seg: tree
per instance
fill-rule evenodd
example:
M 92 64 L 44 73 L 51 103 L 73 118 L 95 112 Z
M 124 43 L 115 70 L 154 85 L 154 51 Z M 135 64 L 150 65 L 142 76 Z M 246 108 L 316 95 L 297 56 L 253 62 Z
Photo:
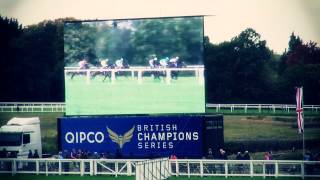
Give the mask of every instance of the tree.
M 146 63 L 145 59 L 152 54 L 156 54 L 159 58 L 168 57 L 178 56 L 184 61 L 188 64 L 202 64 L 203 62 L 202 58 L 203 50 L 203 43 L 202 39 L 203 35 L 203 28 L 201 19 L 198 16 L 193 18 L 175 18 L 163 20 L 164 19 L 156 19 L 139 21 L 133 22 L 136 29 L 133 34 L 130 42 L 133 48 L 134 46 L 133 54 L 134 52 L 133 61 L 141 65 L 145 65 Z
M 38 24 L 29 26 L 22 29 L 21 25 L 17 26 L 21 28 L 21 33 L 16 37 L 10 40 L 10 45 L 6 45 L 6 47 L 12 48 L 9 58 L 6 59 L 7 63 L 4 69 L 6 69 L 5 76 L 1 76 L 2 82 L 2 90 L 5 93 L 0 93 L 0 97 L 1 101 L 64 101 L 63 69 L 64 65 L 63 54 L 63 23 L 64 19 L 59 19 L 54 21 L 44 21 Z
M 64 50 L 65 60 L 66 66 L 77 66 L 77 64 L 81 59 L 85 58 L 92 64 L 96 64 L 96 51 L 95 53 L 96 45 L 97 31 L 95 27 L 90 26 L 88 23 L 82 22 L 74 22 L 70 23 L 65 23 L 64 28 Z
M 207 83 L 209 94 L 208 99 L 212 102 L 240 102 L 245 103 L 258 102 L 264 99 L 264 100 L 268 98 L 265 92 L 268 91 L 268 83 L 265 82 L 263 71 L 265 65 L 271 57 L 272 53 L 266 46 L 266 41 L 261 40 L 259 34 L 252 29 L 248 28 L 235 37 L 229 42 L 224 42 L 217 45 L 209 45 L 205 42 L 205 54 L 207 74 Z
M 18 55 L 17 51 L 16 46 L 17 39 L 21 36 L 22 32 L 22 27 L 18 22 L 16 19 L 8 19 L 10 18 L 0 16 L 0 65 L 1 69 L 0 74 L 0 80 L 1 84 L 0 97 L 3 101 L 8 100 L 11 98 L 14 93 L 14 86 L 12 86 L 13 79 L 12 78 L 12 74 L 19 73 L 15 71 L 14 72 L 14 67 L 17 63 Z
M 302 41 L 300 37 L 295 35 L 293 31 L 290 37 L 289 43 L 288 52 L 291 52 L 295 50 L 296 48 L 297 47 L 302 45 Z
M 291 35 L 289 43 L 289 51 L 282 55 L 282 66 L 281 77 L 280 81 L 282 82 L 282 89 L 284 101 L 294 103 L 294 96 L 289 94 L 294 94 L 294 87 L 299 86 L 304 86 L 304 99 L 306 104 L 318 104 L 320 101 L 320 93 L 318 90 L 320 87 L 320 49 L 315 42 L 311 41 L 307 43 L 303 43 L 301 39 L 298 37 Z M 298 43 L 292 43 L 296 41 Z

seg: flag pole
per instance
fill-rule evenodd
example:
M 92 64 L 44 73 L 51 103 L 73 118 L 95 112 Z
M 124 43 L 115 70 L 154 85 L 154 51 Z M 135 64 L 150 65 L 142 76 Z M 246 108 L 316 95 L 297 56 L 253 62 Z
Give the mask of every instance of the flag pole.
M 305 120 L 304 115 L 304 111 L 302 111 L 302 116 L 303 120 L 302 123 L 303 121 L 302 126 L 303 131 L 302 132 L 303 146 L 303 159 L 301 160 L 304 160 L 305 154 L 305 138 L 304 134 L 305 134 L 304 122 Z M 301 102 L 301 103 L 302 108 L 301 106 L 302 110 L 304 106 L 304 102 L 303 98 L 304 100 L 303 95 L 303 87 L 301 87 L 301 97 L 302 95 Z

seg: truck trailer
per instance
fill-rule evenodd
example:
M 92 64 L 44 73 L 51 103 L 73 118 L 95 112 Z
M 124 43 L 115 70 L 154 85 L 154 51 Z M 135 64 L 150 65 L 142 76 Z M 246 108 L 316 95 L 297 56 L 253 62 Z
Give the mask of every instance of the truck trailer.
M 28 157 L 29 151 L 30 149 L 33 153 L 37 150 L 40 158 L 42 155 L 41 133 L 40 128 L 40 121 L 39 117 L 21 118 L 14 117 L 8 121 L 6 125 L 3 125 L 0 129 L 0 151 L 6 152 L 19 158 L 24 158 Z

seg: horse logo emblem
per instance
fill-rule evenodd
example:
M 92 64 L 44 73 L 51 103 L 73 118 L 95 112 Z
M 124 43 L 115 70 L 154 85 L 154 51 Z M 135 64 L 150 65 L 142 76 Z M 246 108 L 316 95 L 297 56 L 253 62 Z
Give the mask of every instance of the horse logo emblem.
M 113 141 L 111 142 L 114 142 L 119 145 L 120 149 L 122 149 L 122 147 L 123 147 L 125 143 L 130 142 L 133 135 L 133 134 L 135 127 L 134 125 L 132 128 L 123 135 L 119 135 L 107 127 L 107 131 L 111 140 Z

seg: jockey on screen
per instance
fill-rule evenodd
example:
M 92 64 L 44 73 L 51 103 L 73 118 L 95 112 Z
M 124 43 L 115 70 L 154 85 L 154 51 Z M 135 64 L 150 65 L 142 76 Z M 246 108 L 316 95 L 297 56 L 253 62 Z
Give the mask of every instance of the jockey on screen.
M 84 60 L 79 61 L 78 66 L 79 64 L 79 69 L 88 69 L 89 67 L 89 65 L 86 59 L 82 59 Z
M 169 59 L 168 57 L 165 58 L 160 60 L 159 62 L 161 67 L 167 67 Z
M 108 64 L 109 59 L 102 59 L 100 62 L 101 68 L 105 69 L 108 68 L 109 65 Z
M 121 58 L 115 61 L 116 68 L 120 69 L 124 67 L 123 64 L 123 58 Z

